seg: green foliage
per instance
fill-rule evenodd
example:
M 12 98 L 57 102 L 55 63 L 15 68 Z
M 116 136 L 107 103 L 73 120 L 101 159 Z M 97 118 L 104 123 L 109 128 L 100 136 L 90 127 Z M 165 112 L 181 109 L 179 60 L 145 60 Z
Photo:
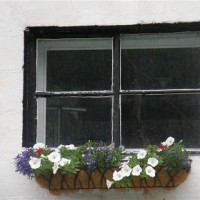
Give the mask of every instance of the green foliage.
M 34 172 L 36 176 L 43 174 L 48 174 L 52 172 L 53 163 L 48 160 L 47 158 L 43 158 L 41 161 L 41 165 L 38 169 L 34 169 Z
M 116 185 L 120 186 L 121 187 L 130 187 L 132 182 L 130 178 L 131 177 L 124 177 L 123 179 L 117 182 L 116 181 Z
M 78 172 L 79 170 L 76 165 L 76 164 L 72 162 L 69 164 L 65 165 L 62 167 L 60 167 L 60 172 L 63 174 L 74 173 L 74 174 Z
M 66 147 L 61 147 L 59 152 L 60 152 L 62 158 L 66 158 L 71 160 L 75 165 L 78 165 L 80 163 L 81 157 L 80 151 L 79 148 L 74 150 L 67 149 Z
M 184 142 L 180 141 L 176 143 L 174 141 L 173 145 L 169 146 L 167 149 L 160 152 L 159 151 L 159 156 L 162 157 L 163 161 L 163 166 L 169 170 L 174 170 L 185 169 L 190 168 L 191 163 L 189 153 L 185 150 L 184 149 L 183 143 Z

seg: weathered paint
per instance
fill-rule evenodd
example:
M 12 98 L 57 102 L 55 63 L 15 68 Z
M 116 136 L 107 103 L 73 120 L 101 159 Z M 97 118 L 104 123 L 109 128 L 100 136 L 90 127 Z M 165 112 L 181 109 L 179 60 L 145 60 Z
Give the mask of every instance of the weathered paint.
M 57 199 L 77 199 L 88 200 L 93 199 L 97 200 L 104 199 L 133 199 L 142 200 L 146 199 L 161 200 L 198 200 L 200 196 L 199 186 L 200 170 L 199 166 L 200 156 L 193 156 L 192 170 L 190 175 L 186 181 L 175 190 L 169 191 L 156 190 L 151 192 L 146 198 L 142 191 L 130 191 L 123 193 L 114 191 L 106 192 L 95 191 L 91 193 L 86 193 L 80 192 L 73 194 L 64 194 L 59 197 L 52 196 L 45 190 L 39 187 L 33 180 L 31 181 L 20 175 L 14 172 L 13 162 L 13 158 L 21 147 L 22 143 L 22 116 L 23 112 L 22 108 L 23 90 L 23 70 L 24 44 L 24 31 L 26 27 L 37 26 L 79 26 L 102 25 L 118 25 L 158 23 L 162 23 L 191 22 L 200 21 L 200 2 L 194 1 L 121 1 L 69 1 L 55 1 L 51 2 L 47 1 L 0 1 L 0 59 L 1 63 L 0 68 L 0 138 L 0 159 L 1 163 L 0 172 L 0 200 L 27 200 L 46 199 L 50 200 Z

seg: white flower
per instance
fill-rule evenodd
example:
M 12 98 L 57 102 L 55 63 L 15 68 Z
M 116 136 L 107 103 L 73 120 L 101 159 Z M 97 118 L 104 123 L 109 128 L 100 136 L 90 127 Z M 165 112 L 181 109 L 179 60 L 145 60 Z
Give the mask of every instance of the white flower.
M 54 149 L 54 151 L 60 153 L 60 149 L 59 148 L 55 148 L 57 149 Z
M 139 166 L 141 165 L 135 165 L 137 166 L 133 167 L 132 171 L 132 175 L 135 176 L 139 176 L 141 174 L 142 170 L 143 169 Z
M 45 144 L 41 143 L 38 143 L 34 145 L 33 148 L 34 149 L 36 149 L 45 148 Z
M 147 151 L 145 150 L 140 150 L 137 155 L 138 160 L 139 159 L 141 159 L 145 158 L 145 157 L 147 153 Z
M 122 160 L 126 160 L 129 161 L 129 160 L 131 157 L 132 156 L 127 156 Z
M 72 144 L 68 145 L 65 146 L 65 147 L 70 150 L 75 150 L 76 149 L 74 145 Z
M 121 171 L 117 172 L 116 169 L 113 174 L 113 180 L 115 181 L 119 181 L 123 179 L 124 177 L 122 172 Z
M 49 158 L 48 157 L 42 154 L 41 155 L 40 157 L 43 159 Z
M 59 163 L 60 166 L 64 166 L 64 165 L 72 163 L 71 162 L 71 160 L 70 159 L 62 158 L 60 162 Z
M 112 185 L 114 182 L 109 180 L 106 180 L 106 184 L 108 188 L 109 189 Z
M 55 163 L 56 161 L 58 163 L 61 159 L 61 157 L 60 153 L 53 151 L 55 152 L 53 152 L 47 156 L 50 161 Z
M 94 150 L 94 147 L 88 147 L 87 150 Z
M 124 166 L 128 164 L 128 160 L 127 162 L 122 162 L 120 166 L 119 167 L 119 168 L 123 168 Z
M 61 144 L 61 145 L 58 146 L 58 149 L 62 149 L 61 148 L 65 147 L 65 146 Z
M 168 148 L 168 145 L 166 141 L 161 143 L 163 146 L 167 146 Z
M 155 158 L 153 157 L 148 159 L 148 164 L 152 166 L 153 167 L 157 166 L 158 164 L 158 160 Z
M 150 176 L 151 177 L 155 177 L 155 170 L 150 166 L 146 167 L 145 170 L 146 174 Z
M 175 139 L 174 138 L 170 136 L 171 137 L 168 137 L 166 141 L 165 141 L 168 147 L 169 146 L 170 146 L 174 143 Z
M 131 173 L 132 170 L 127 164 L 125 165 L 121 168 L 121 171 L 124 177 L 129 177 Z
M 54 164 L 52 168 L 53 170 L 53 174 L 56 174 L 58 169 L 59 169 L 59 166 L 57 162 L 54 162 Z
M 34 157 L 30 157 L 30 159 L 29 163 L 32 169 L 36 169 L 40 167 L 41 165 L 41 159 L 39 158 Z

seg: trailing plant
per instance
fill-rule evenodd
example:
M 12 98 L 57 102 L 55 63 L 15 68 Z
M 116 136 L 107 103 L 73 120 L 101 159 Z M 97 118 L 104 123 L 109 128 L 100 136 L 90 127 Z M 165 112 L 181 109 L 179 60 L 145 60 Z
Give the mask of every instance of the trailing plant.
M 52 149 L 41 143 L 37 143 L 31 148 L 23 148 L 21 152 L 15 157 L 15 164 L 16 172 L 21 173 L 29 178 L 31 178 L 35 176 L 60 173 L 64 175 L 73 173 L 76 174 L 82 167 L 89 171 L 93 171 L 99 169 L 103 171 L 114 166 L 118 166 L 118 170 L 113 171 L 112 180 L 106 180 L 107 187 L 110 188 L 114 184 L 118 185 L 122 187 L 130 186 L 133 177 L 147 178 L 154 178 L 158 169 L 163 168 L 169 171 L 174 171 L 184 169 L 188 170 L 191 166 L 191 161 L 189 153 L 185 149 L 182 141 L 175 142 L 174 137 L 168 137 L 167 140 L 159 145 L 150 145 L 145 149 L 140 150 L 138 153 L 134 153 L 129 157 L 127 161 L 123 161 L 124 148 L 116 148 L 112 145 L 108 146 L 103 142 L 89 141 L 82 146 L 76 147 L 72 144 L 68 145 L 61 145 L 56 148 L 52 148 Z
M 119 164 L 122 160 L 122 148 L 116 148 L 112 145 L 108 146 L 102 142 L 95 142 L 89 141 L 81 146 L 77 148 L 72 144 L 68 145 L 61 145 L 54 149 L 51 149 L 42 143 L 38 143 L 33 146 L 33 148 L 25 148 L 17 155 L 15 159 L 15 163 L 16 171 L 22 173 L 22 174 L 31 178 L 35 175 L 36 176 L 43 174 L 48 174 L 52 173 L 55 174 L 59 171 L 62 174 L 73 173 L 77 173 L 81 165 L 91 171 L 97 169 L 103 170 L 112 166 Z

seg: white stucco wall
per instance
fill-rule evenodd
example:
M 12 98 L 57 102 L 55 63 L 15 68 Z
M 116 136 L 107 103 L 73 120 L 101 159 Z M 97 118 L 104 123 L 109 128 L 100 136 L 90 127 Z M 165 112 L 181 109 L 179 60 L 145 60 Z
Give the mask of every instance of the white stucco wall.
M 166 191 L 156 190 L 152 192 L 146 198 L 141 191 L 131 191 L 124 193 L 113 191 L 105 193 L 96 191 L 91 193 L 86 193 L 80 192 L 72 195 L 64 194 L 58 197 L 52 196 L 45 190 L 39 187 L 33 180 L 31 181 L 20 175 L 14 172 L 13 159 L 20 148 L 22 143 L 22 109 L 23 87 L 23 69 L 22 71 L 24 51 L 23 34 L 25 27 L 30 26 L 69 26 L 92 25 L 119 25 L 145 23 L 178 22 L 200 21 L 200 2 L 196 1 L 131 1 L 127 2 L 123 1 L 87 1 L 55 1 L 0 1 L 0 200 L 31 200 L 44 199 L 48 200 L 59 199 L 82 199 L 88 200 L 93 199 L 97 200 L 104 199 L 133 199 L 142 200 L 146 199 L 161 200 L 195 200 L 200 199 L 200 182 L 200 169 L 198 165 L 200 161 L 200 156 L 193 157 L 192 170 L 188 179 L 174 191 Z

